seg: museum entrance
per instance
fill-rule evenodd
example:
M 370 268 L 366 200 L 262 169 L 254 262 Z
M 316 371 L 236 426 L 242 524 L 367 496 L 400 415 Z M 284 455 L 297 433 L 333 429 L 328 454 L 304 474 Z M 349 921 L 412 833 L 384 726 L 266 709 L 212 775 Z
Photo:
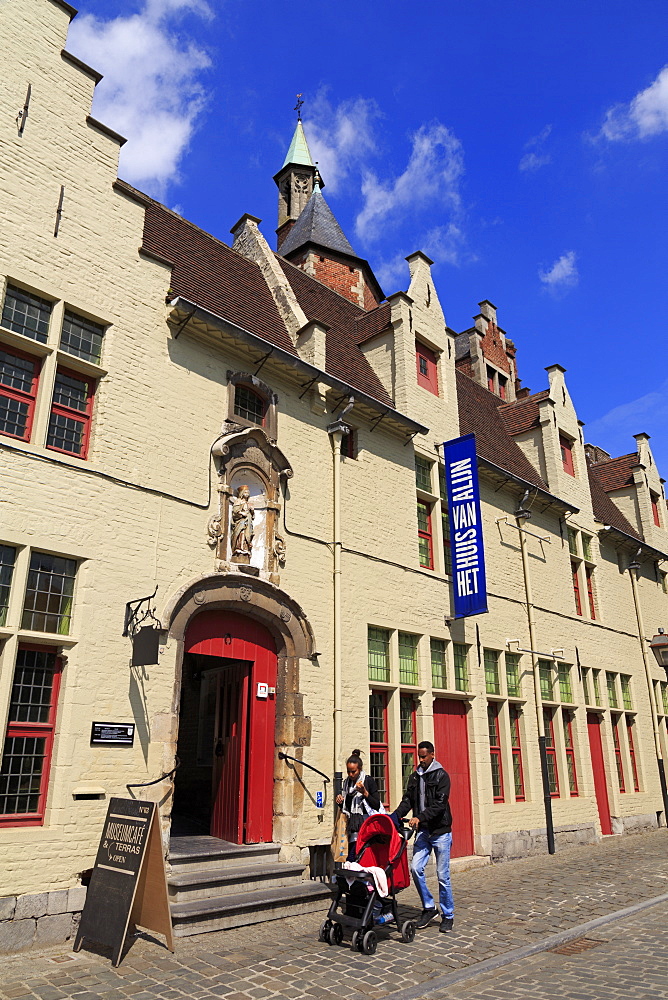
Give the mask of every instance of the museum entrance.
M 181 836 L 208 834 L 236 844 L 272 841 L 275 704 L 277 661 L 275 642 L 263 625 L 243 615 L 226 611 L 205 611 L 195 616 L 188 626 L 185 637 L 177 751 L 181 764 L 176 775 L 172 835 Z

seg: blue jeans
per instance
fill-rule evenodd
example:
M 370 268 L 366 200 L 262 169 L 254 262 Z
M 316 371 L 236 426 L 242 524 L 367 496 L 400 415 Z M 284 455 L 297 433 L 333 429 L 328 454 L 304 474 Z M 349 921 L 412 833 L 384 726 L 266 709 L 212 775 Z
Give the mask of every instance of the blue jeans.
M 439 886 L 439 900 L 441 913 L 444 918 L 452 919 L 454 914 L 454 903 L 451 886 L 450 873 L 450 855 L 452 839 L 452 833 L 447 833 L 433 837 L 424 829 L 418 833 L 415 841 L 411 866 L 414 881 L 422 902 L 423 909 L 430 909 L 435 908 L 434 899 L 427 885 L 425 874 L 425 868 L 433 849 L 435 856 L 438 882 Z

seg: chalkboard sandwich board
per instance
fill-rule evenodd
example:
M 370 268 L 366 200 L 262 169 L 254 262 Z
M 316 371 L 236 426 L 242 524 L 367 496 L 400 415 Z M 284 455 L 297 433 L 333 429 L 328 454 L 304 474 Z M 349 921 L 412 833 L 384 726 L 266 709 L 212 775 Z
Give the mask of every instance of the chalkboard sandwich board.
M 113 966 L 119 965 L 128 934 L 138 925 L 165 935 L 169 951 L 174 949 L 161 835 L 155 803 L 131 799 L 111 798 L 73 950 L 79 952 L 85 939 L 111 947 Z

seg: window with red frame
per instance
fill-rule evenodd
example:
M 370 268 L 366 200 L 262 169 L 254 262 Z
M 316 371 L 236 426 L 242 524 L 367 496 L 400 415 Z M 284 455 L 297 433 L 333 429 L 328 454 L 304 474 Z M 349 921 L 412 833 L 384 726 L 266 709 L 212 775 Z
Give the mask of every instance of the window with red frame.
M 46 647 L 34 647 L 19 645 L 10 700 L 9 716 L 0 771 L 0 826 L 31 826 L 42 825 L 45 811 L 60 681 L 60 662 L 55 651 Z
M 633 731 L 634 725 L 632 717 L 626 715 L 626 725 L 631 766 L 634 787 L 634 791 L 639 792 L 639 782 L 635 746 Z
M 565 472 L 572 476 L 575 476 L 572 448 L 572 443 L 562 435 L 560 435 L 559 440 L 563 467 Z
M 622 794 L 626 792 L 622 758 L 621 749 L 621 744 L 619 732 L 619 725 L 621 716 L 611 714 L 611 720 L 615 758 L 619 789 Z
M 419 558 L 420 566 L 424 568 L 433 569 L 433 548 L 430 505 L 418 499 L 417 504 L 418 534 Z
M 400 699 L 401 760 L 402 772 L 402 784 L 404 788 L 408 777 L 414 772 L 417 762 L 417 732 L 415 702 L 412 695 L 401 694 Z
M 370 763 L 369 772 L 376 782 L 381 800 L 385 806 L 389 806 L 388 730 L 387 717 L 387 693 L 383 691 L 371 691 L 369 698 Z
M 495 393 L 495 372 L 493 368 L 487 367 L 486 371 L 488 388 L 491 392 Z
M 653 519 L 655 525 L 661 528 L 661 523 L 659 515 L 659 511 L 658 502 L 659 498 L 655 494 L 651 494 L 651 500 Z
M 419 385 L 438 396 L 439 394 L 437 367 L 437 358 L 434 352 L 417 340 L 415 345 L 416 351 L 417 379 Z
M 493 798 L 495 802 L 505 802 L 504 791 L 500 735 L 499 718 L 499 704 L 490 702 L 487 707 L 488 726 L 490 749 L 490 760 L 492 780 Z
M 498 393 L 500 398 L 505 401 L 507 397 L 507 379 L 503 376 L 499 375 L 498 380 L 498 387 L 499 391 Z
M 552 710 L 544 709 L 543 712 L 545 735 L 545 741 L 549 790 L 551 797 L 559 797 L 559 785 L 554 732 L 553 715 Z
M 40 369 L 40 360 L 18 351 L 10 350 L 0 346 L 0 433 L 26 441 L 30 440 Z
M 585 570 L 587 589 L 588 601 L 590 616 L 592 620 L 596 620 L 596 609 L 594 593 L 593 578 L 593 567 L 586 567 Z
M 88 450 L 95 384 L 94 380 L 86 378 L 80 374 L 59 368 L 56 373 L 49 426 L 47 436 L 47 448 L 86 459 Z
M 342 435 L 341 444 L 341 455 L 346 458 L 356 459 L 358 454 L 357 443 L 357 431 L 349 426 L 347 434 Z
M 579 578 L 579 566 L 577 562 L 571 562 L 572 581 L 575 601 L 576 612 L 580 617 L 583 614 Z
M 521 713 L 519 709 L 516 705 L 510 705 L 509 711 L 510 715 L 510 728 L 513 772 L 515 796 L 516 801 L 525 801 L 525 792 L 523 774 L 521 739 L 521 730 L 520 725 Z
M 567 768 L 570 795 L 574 797 L 579 795 L 577 780 L 577 776 L 575 756 L 575 748 L 572 729 L 573 716 L 573 712 L 568 710 L 562 710 L 562 717 Z

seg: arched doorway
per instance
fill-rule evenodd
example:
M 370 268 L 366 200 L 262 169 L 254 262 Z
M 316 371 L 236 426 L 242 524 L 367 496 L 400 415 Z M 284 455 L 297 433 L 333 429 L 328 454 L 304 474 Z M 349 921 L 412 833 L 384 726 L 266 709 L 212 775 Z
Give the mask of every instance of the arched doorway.
M 182 762 L 175 782 L 174 824 L 183 833 L 207 833 L 233 843 L 256 843 L 272 841 L 275 718 L 276 714 L 277 654 L 275 641 L 268 629 L 256 620 L 233 610 L 202 610 L 190 620 L 185 631 L 177 754 Z

